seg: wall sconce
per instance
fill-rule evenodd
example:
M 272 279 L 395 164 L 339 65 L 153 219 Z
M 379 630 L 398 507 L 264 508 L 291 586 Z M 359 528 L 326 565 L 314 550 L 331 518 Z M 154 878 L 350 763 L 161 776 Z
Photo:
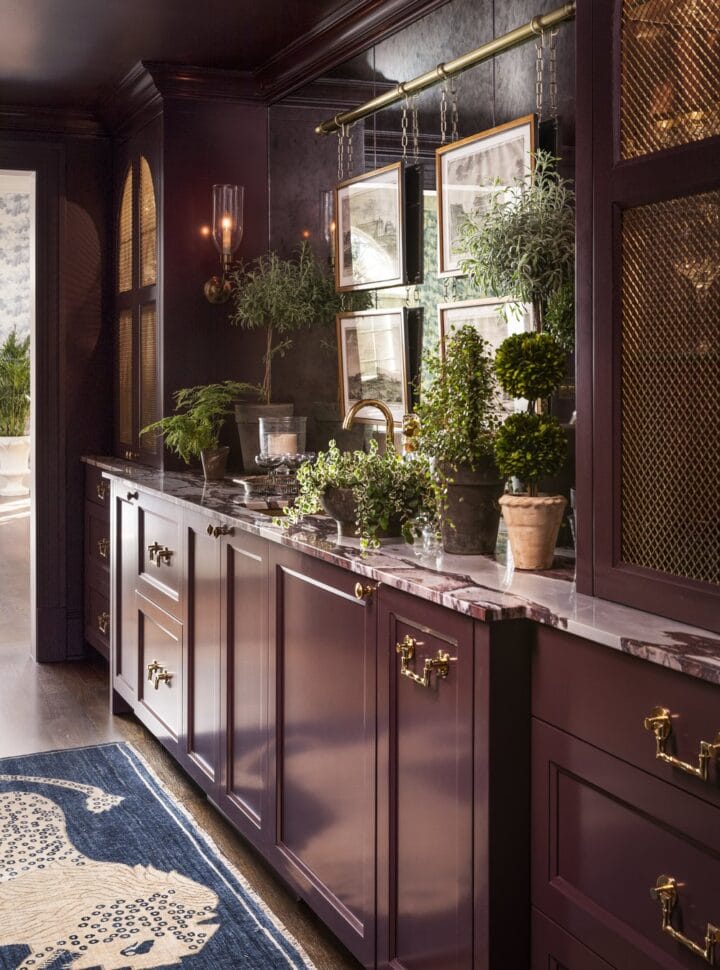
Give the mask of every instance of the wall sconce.
M 204 294 L 210 303 L 219 304 L 226 303 L 231 294 L 232 286 L 228 276 L 233 254 L 241 242 L 243 231 L 243 211 L 244 189 L 241 185 L 217 184 L 212 188 L 213 204 L 212 235 L 222 260 L 222 277 L 214 276 L 204 284 Z
M 335 258 L 335 238 L 336 226 L 334 208 L 334 190 L 323 190 L 320 194 L 320 222 L 322 234 L 325 241 L 329 248 L 329 255 L 328 260 L 331 266 L 334 266 Z

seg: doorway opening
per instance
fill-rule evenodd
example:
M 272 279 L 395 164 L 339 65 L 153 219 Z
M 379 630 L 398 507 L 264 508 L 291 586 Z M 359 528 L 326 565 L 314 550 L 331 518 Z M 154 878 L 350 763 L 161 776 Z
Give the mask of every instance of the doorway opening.
M 32 406 L 34 387 L 32 360 L 35 327 L 36 281 L 36 176 L 34 171 L 0 170 L 0 653 L 30 654 L 32 641 L 33 594 L 31 581 L 33 558 L 33 501 L 31 473 L 34 438 L 32 427 Z

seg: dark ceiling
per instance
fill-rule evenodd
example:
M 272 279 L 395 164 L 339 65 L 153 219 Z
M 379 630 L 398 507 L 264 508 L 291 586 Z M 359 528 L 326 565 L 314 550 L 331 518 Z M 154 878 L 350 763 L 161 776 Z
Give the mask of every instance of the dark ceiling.
M 127 72 L 141 59 L 205 67 L 258 71 L 271 57 L 343 6 L 344 0 L 0 0 L 0 103 L 7 105 L 92 109 L 104 102 Z

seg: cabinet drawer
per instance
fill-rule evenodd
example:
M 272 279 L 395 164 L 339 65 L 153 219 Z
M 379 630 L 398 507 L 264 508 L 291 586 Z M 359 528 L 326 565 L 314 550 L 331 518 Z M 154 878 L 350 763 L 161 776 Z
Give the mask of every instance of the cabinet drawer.
M 86 500 L 105 509 L 109 515 L 111 485 L 109 480 L 103 477 L 101 469 L 90 465 L 85 465 L 85 496 Z
M 182 676 L 182 625 L 139 593 L 136 593 L 139 656 L 138 701 L 135 713 L 166 746 L 176 747 L 181 723 Z
M 532 888 L 533 904 L 619 970 L 689 970 L 704 965 L 701 958 L 663 932 L 661 904 L 650 895 L 660 875 L 673 876 L 681 886 L 670 923 L 697 944 L 703 944 L 708 923 L 720 924 L 720 814 L 715 807 L 540 721 L 534 720 L 532 736 Z
M 707 760 L 707 781 L 657 758 L 655 734 L 644 727 L 644 720 L 656 708 L 668 709 L 671 731 L 662 748 L 668 755 L 696 768 L 700 765 L 701 742 L 713 742 L 720 729 L 720 687 L 547 627 L 538 627 L 536 635 L 532 676 L 532 714 L 689 792 L 720 806 L 720 763 L 713 754 Z
M 95 587 L 94 585 L 87 585 L 85 592 L 85 638 L 90 643 L 107 659 L 109 658 L 110 642 L 110 619 L 108 590 Z
M 84 530 L 85 542 L 85 559 L 86 567 L 97 567 L 109 575 L 109 569 L 111 549 L 109 513 L 103 508 L 87 500 L 85 504 L 85 526 Z
M 610 964 L 595 955 L 577 940 L 565 932 L 555 923 L 547 919 L 533 908 L 531 918 L 532 952 L 531 970 L 613 970 Z
M 176 618 L 180 619 L 181 557 L 182 544 L 181 511 L 173 504 L 142 495 L 138 503 L 138 567 L 137 588 L 145 597 Z

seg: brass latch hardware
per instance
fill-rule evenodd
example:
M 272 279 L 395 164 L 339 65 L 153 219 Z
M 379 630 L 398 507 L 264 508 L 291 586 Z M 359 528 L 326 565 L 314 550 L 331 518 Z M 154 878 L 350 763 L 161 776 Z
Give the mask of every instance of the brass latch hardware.
M 108 558 L 109 549 L 110 547 L 110 541 L 108 537 L 103 537 L 97 541 L 97 546 L 98 554 L 101 558 L 106 559 Z
M 416 647 L 425 645 L 422 641 L 417 641 L 408 634 L 402 640 L 396 644 L 396 651 L 401 657 L 401 675 L 406 677 L 425 688 L 430 687 L 433 671 L 438 679 L 446 679 L 449 674 L 451 662 L 456 662 L 457 658 L 451 656 L 443 650 L 439 649 L 435 658 L 425 657 L 422 676 L 416 673 L 409 666 L 415 657 Z
M 222 525 L 220 526 L 215 526 L 213 530 L 213 534 L 215 538 L 228 535 L 234 535 L 235 529 L 226 525 Z
M 109 623 L 110 617 L 108 612 L 103 612 L 97 615 L 97 626 L 99 631 L 103 636 L 107 635 L 109 627 Z
M 161 682 L 163 682 L 169 687 L 171 686 L 172 674 L 166 670 L 161 670 L 154 675 L 153 680 L 154 689 L 158 690 Z
M 161 664 L 158 663 L 157 660 L 153 660 L 151 663 L 147 664 L 147 677 L 148 681 L 152 680 L 155 673 L 163 669 Z
M 669 935 L 672 939 L 684 946 L 711 966 L 715 965 L 715 945 L 720 942 L 720 928 L 708 922 L 704 943 L 704 947 L 694 942 L 672 926 L 671 921 L 673 911 L 678 902 L 678 883 L 676 879 L 667 875 L 662 875 L 657 878 L 656 886 L 650 889 L 650 893 L 652 897 L 660 902 L 662 911 L 662 931 Z
M 107 481 L 101 481 L 96 484 L 96 493 L 97 497 L 100 501 L 104 501 L 107 495 Z
M 162 547 L 159 543 L 155 542 L 148 546 L 148 551 L 150 562 L 154 562 L 158 568 L 162 565 L 163 561 L 169 564 L 173 553 L 168 547 Z
M 656 759 L 679 769 L 703 781 L 707 781 L 710 758 L 720 755 L 720 732 L 717 733 L 713 742 L 701 741 L 697 767 L 665 752 L 665 746 L 672 732 L 672 715 L 668 708 L 661 707 L 655 707 L 649 716 L 644 718 L 643 725 L 645 729 L 654 733 L 656 741 Z
M 354 589 L 354 594 L 356 599 L 361 600 L 368 600 L 376 590 L 376 587 L 371 585 L 364 585 L 360 582 L 356 582 Z

